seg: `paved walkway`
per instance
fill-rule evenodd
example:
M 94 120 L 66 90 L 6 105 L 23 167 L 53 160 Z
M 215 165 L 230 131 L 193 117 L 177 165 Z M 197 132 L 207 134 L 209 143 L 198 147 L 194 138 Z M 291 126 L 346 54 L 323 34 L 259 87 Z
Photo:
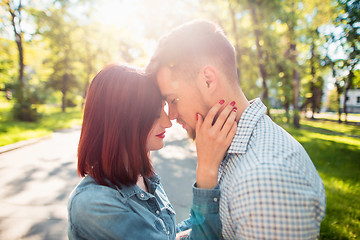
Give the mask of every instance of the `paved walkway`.
M 76 171 L 76 150 L 80 132 L 79 129 L 71 129 L 54 133 L 50 138 L 43 139 L 36 143 L 0 154 L 0 174 L 1 178 L 0 185 L 0 239 L 51 239 L 56 240 L 67 239 L 67 200 L 70 193 L 79 181 Z M 186 138 L 186 133 L 174 123 L 174 127 L 168 130 L 165 147 L 161 150 L 153 153 L 152 157 L 156 171 L 161 177 L 165 190 L 177 213 L 177 222 L 188 216 L 190 206 L 192 198 L 191 186 L 195 179 L 196 155 L 194 144 Z

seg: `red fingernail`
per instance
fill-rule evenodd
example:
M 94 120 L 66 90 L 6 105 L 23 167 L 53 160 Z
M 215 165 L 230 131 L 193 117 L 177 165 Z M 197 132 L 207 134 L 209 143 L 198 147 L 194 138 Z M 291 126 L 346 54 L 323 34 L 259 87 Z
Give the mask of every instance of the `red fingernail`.
M 220 100 L 219 103 L 222 104 L 226 101 L 223 100 Z
M 233 101 L 229 104 L 232 106 L 236 105 L 235 104 L 235 101 Z
M 234 107 L 233 110 L 235 113 L 237 111 L 237 107 Z

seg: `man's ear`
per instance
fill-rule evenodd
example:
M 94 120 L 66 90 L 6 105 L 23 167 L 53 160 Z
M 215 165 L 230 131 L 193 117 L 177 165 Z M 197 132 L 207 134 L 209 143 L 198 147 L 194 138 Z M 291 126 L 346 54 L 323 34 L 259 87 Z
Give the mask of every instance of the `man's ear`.
M 218 78 L 218 74 L 216 70 L 213 66 L 207 65 L 201 69 L 197 80 L 197 84 L 200 91 L 203 96 L 207 96 L 211 95 L 215 92 L 218 87 L 218 82 L 219 84 Z

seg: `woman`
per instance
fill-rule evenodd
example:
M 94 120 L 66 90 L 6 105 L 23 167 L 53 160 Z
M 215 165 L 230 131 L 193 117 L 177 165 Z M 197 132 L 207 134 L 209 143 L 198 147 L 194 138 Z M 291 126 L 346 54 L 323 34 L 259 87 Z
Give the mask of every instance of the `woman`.
M 152 166 L 149 156 L 149 151 L 161 149 L 164 145 L 165 129 L 172 125 L 164 110 L 164 103 L 158 88 L 152 80 L 131 68 L 120 65 L 109 65 L 99 72 L 93 80 L 89 89 L 85 105 L 82 129 L 78 149 L 78 173 L 84 178 L 74 190 L 70 196 L 68 206 L 68 233 L 69 239 L 176 239 L 175 213 Z M 213 126 L 212 122 L 224 101 L 220 101 L 209 113 L 203 123 L 202 117 L 198 116 L 197 130 L 198 152 L 204 152 L 201 158 L 210 163 L 197 164 L 208 168 L 201 171 L 205 176 L 207 171 L 217 171 L 222 158 L 234 135 L 236 127 L 234 107 L 229 105 L 224 108 Z M 205 234 L 216 238 L 220 232 L 218 216 L 215 221 L 211 211 L 202 222 L 193 227 L 194 234 L 206 238 Z M 214 234 L 203 233 L 201 229 L 207 229 L 205 226 L 217 229 Z M 215 133 L 216 138 L 206 136 L 210 133 Z M 201 179 L 215 181 L 202 175 Z M 210 188 L 203 191 L 211 191 Z

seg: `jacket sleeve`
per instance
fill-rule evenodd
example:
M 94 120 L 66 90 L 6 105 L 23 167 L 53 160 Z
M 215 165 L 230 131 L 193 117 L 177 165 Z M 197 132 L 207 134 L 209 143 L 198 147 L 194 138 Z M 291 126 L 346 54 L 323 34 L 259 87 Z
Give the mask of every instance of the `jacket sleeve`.
M 178 225 L 181 231 L 192 228 L 189 236 L 181 239 L 202 240 L 210 240 L 221 239 L 221 223 L 219 215 L 219 210 L 220 194 L 219 185 L 212 189 L 203 189 L 197 188 L 195 183 L 193 187 L 193 203 L 192 203 L 190 219 L 186 220 L 182 222 Z

